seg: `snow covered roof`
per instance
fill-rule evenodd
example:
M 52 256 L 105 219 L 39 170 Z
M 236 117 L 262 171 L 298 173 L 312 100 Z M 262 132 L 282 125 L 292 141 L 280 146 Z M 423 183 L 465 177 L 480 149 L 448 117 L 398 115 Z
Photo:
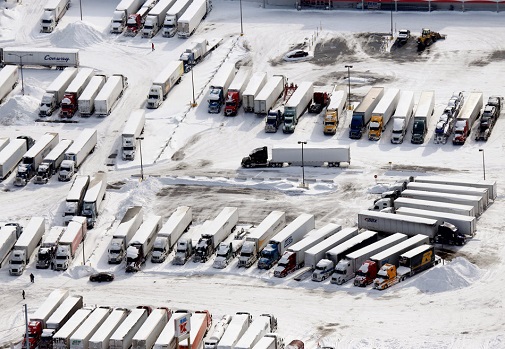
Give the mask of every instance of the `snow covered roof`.
M 7 159 L 14 153 L 19 149 L 26 145 L 26 140 L 22 139 L 12 139 L 7 146 L 0 151 L 0 164 L 4 164 Z
M 104 84 L 106 81 L 106 77 L 103 75 L 94 75 L 90 80 L 88 84 L 78 99 L 78 101 L 90 100 Z
M 59 137 L 58 133 L 45 133 L 41 138 L 37 140 L 33 146 L 27 151 L 23 157 L 25 158 L 29 158 L 37 156 L 42 150 L 56 138 L 57 142 Z
M 87 190 L 86 189 L 89 184 L 89 176 L 77 175 L 79 176 L 76 176 L 67 196 L 66 201 L 73 201 L 75 202 L 81 200 L 83 190 Z
M 71 67 L 66 67 L 58 76 L 46 89 L 46 91 L 59 91 L 62 85 L 77 74 L 77 68 Z
M 72 140 L 64 139 L 62 139 L 50 152 L 44 159 L 45 160 L 52 161 L 56 161 L 59 157 L 63 155 L 68 148 L 70 147 L 73 142 Z
M 82 130 L 77 139 L 75 139 L 72 145 L 67 149 L 66 154 L 76 154 L 86 145 L 90 138 L 94 137 L 97 133 L 96 129 L 92 129 L 88 128 Z

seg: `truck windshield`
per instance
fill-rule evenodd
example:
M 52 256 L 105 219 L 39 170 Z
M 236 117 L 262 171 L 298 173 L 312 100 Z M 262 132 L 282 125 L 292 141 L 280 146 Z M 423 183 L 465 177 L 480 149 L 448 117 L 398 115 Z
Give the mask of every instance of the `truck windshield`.
M 233 101 L 227 101 L 225 105 L 228 106 L 234 106 L 237 104 Z
M 158 95 L 156 94 L 149 94 L 148 97 L 148 99 L 158 99 Z
M 285 262 L 280 262 L 279 261 L 278 266 L 282 267 L 286 267 L 289 265 Z
M 153 251 L 162 252 L 163 252 L 164 249 L 161 247 L 154 247 Z
M 316 265 L 315 270 L 319 271 L 323 271 L 325 270 L 325 266 L 320 266 Z
M 324 125 L 327 126 L 334 126 L 335 124 L 335 122 L 331 121 L 329 122 L 325 122 Z
M 65 260 L 66 258 L 66 256 L 64 255 L 60 255 L 56 256 L 56 259 L 59 260 Z
M 360 276 L 364 277 L 366 276 L 366 272 L 363 272 L 361 269 L 356 272 L 356 276 Z
M 111 254 L 119 254 L 120 252 L 120 250 L 118 249 L 112 249 L 108 252 Z
M 379 130 L 379 123 L 377 122 L 371 122 L 370 125 L 370 130 L 377 131 Z
M 84 203 L 83 206 L 82 210 L 85 211 L 90 211 L 88 212 L 92 211 L 93 205 L 93 203 Z
M 60 170 L 65 171 L 70 171 L 70 167 L 66 166 L 62 166 L 61 165 Z
M 9 262 L 11 263 L 9 264 L 16 264 L 14 265 L 21 264 L 22 264 L 22 261 L 20 260 L 13 260 Z
M 341 275 L 345 275 L 346 274 L 345 270 L 336 269 L 335 272 L 336 273 Z
M 422 122 L 415 122 L 413 128 L 413 133 L 415 134 L 419 134 L 424 132 L 424 123 Z
M 43 19 L 42 22 L 44 24 L 51 24 L 52 22 L 52 20 L 50 19 Z
M 353 119 L 351 121 L 351 129 L 356 130 L 361 128 L 362 127 L 361 118 L 353 117 Z
M 252 254 L 249 252 L 241 252 L 241 256 L 244 257 L 250 257 Z

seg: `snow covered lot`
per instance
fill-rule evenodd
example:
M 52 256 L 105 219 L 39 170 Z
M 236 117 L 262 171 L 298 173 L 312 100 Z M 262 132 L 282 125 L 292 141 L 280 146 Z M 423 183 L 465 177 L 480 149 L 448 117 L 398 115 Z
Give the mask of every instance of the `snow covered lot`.
M 36 139 L 46 132 L 60 132 L 60 138 L 75 139 L 83 127 L 95 127 L 100 132 L 97 148 L 80 169 L 80 173 L 91 175 L 99 170 L 107 171 L 109 188 L 98 224 L 85 239 L 85 267 L 81 247 L 70 270 L 63 273 L 35 269 L 33 257 L 28 269 L 21 277 L 10 277 L 7 268 L 0 269 L 1 313 L 0 344 L 18 340 L 24 329 L 21 289 L 27 291 L 28 312 L 33 312 L 56 286 L 84 296 L 84 303 L 117 306 L 151 305 L 211 310 L 216 320 L 220 315 L 249 310 L 254 316 L 268 311 L 279 317 L 279 333 L 288 341 L 301 338 L 310 349 L 321 343 L 341 348 L 505 348 L 502 290 L 505 285 L 504 246 L 501 229 L 505 226 L 503 193 L 504 145 L 505 122 L 499 120 L 489 141 L 480 144 L 471 139 L 463 147 L 433 144 L 433 131 L 436 120 L 454 91 L 482 91 L 485 97 L 505 94 L 505 23 L 503 13 L 473 12 L 394 13 L 395 28 L 409 28 L 416 36 L 424 26 L 448 36 L 420 55 L 410 45 L 390 54 L 381 52 L 373 33 L 387 33 L 390 29 L 389 12 L 331 11 L 298 11 L 280 8 L 261 9 L 257 2 L 243 2 L 244 36 L 240 37 L 239 1 L 214 1 L 214 8 L 193 37 L 223 38 L 221 46 L 194 68 L 194 84 L 198 107 L 191 109 L 191 77 L 187 73 L 159 109 L 146 111 L 146 124 L 142 146 L 144 173 L 149 179 L 139 182 L 140 157 L 125 163 L 118 156 L 116 166 L 105 166 L 107 157 L 118 150 L 120 133 L 132 109 L 143 108 L 150 83 L 168 60 L 176 60 L 191 40 L 157 36 L 152 40 L 109 35 L 109 22 L 117 1 L 83 0 L 83 21 L 76 0 L 52 34 L 39 34 L 39 22 L 45 0 L 31 0 L 15 6 L 10 2 L 0 8 L 0 46 L 64 47 L 81 49 L 81 65 L 110 75 L 116 73 L 128 76 L 129 87 L 109 117 L 72 118 L 80 122 L 67 124 L 36 122 L 39 102 L 45 89 L 59 73 L 52 69 L 24 68 L 25 96 L 19 84 L 0 106 L 0 137 L 31 136 Z M 450 253 L 445 263 L 385 292 L 351 287 L 271 278 L 268 272 L 238 270 L 233 264 L 224 270 L 212 269 L 211 263 L 174 268 L 169 261 L 161 265 L 146 264 L 142 271 L 133 275 L 124 273 L 124 265 L 108 266 L 105 253 L 115 227 L 130 204 L 143 205 L 146 212 L 168 217 L 178 205 L 192 205 L 197 225 L 216 216 L 223 206 L 238 206 L 241 224 L 258 224 L 272 209 L 286 210 L 289 222 L 302 212 L 315 214 L 317 228 L 332 221 L 348 227 L 356 224 L 357 212 L 369 206 L 382 187 L 398 178 L 426 173 L 482 179 L 482 154 L 478 148 L 485 149 L 486 178 L 498 182 L 498 198 L 478 220 L 477 234 L 467 245 Z M 390 129 L 379 143 L 366 140 L 351 141 L 346 134 L 351 115 L 340 122 L 336 136 L 324 136 L 321 116 L 304 114 L 293 135 L 263 133 L 263 120 L 241 112 L 234 119 L 207 113 L 205 93 L 210 79 L 224 60 L 249 64 L 255 71 L 286 75 L 290 82 L 313 81 L 328 92 L 333 84 L 347 86 L 347 64 L 351 64 L 352 97 L 355 102 L 373 85 L 414 91 L 417 99 L 423 90 L 435 90 L 435 115 L 430 125 L 428 140 L 421 146 L 412 145 L 409 139 L 401 145 L 389 144 Z M 291 145 L 302 140 L 314 145 L 350 145 L 352 161 L 348 169 L 305 168 L 310 190 L 298 189 L 301 168 L 241 170 L 239 160 L 257 146 Z M 18 221 L 25 224 L 31 216 L 44 215 L 52 225 L 62 225 L 63 202 L 71 184 L 51 180 L 48 184 L 13 187 L 14 174 L 0 184 L 1 222 Z M 302 47 L 314 53 L 314 59 L 287 63 L 282 58 L 289 51 Z M 116 272 L 116 280 L 109 284 L 90 284 L 87 277 L 96 270 Z M 29 272 L 35 275 L 35 284 L 29 284 Z

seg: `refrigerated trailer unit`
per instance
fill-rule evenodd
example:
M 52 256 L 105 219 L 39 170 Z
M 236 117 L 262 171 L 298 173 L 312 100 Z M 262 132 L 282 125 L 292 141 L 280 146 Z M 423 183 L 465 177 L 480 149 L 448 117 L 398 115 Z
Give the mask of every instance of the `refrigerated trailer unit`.
M 488 190 L 489 198 L 490 200 L 494 200 L 497 196 L 497 186 L 496 181 L 488 180 L 476 180 L 460 178 L 445 177 L 439 176 L 417 176 L 413 179 L 416 182 L 452 185 L 479 188 L 484 188 Z
M 454 204 L 436 201 L 427 200 L 423 200 L 413 199 L 404 197 L 400 197 L 394 200 L 394 206 L 395 210 L 396 210 L 402 207 L 408 208 L 412 208 L 426 210 L 433 210 L 433 211 L 450 213 L 460 215 L 476 217 L 474 206 L 469 205 Z
M 245 112 L 254 112 L 254 101 L 256 97 L 267 82 L 267 76 L 266 72 L 255 72 L 246 87 L 242 95 L 242 102 L 243 108 Z
M 93 310 L 93 311 L 79 327 L 70 337 L 70 349 L 88 349 L 91 347 L 89 345 L 90 339 L 99 328 L 106 320 L 111 313 L 112 309 L 108 307 L 99 307 Z
M 254 99 L 254 113 L 261 116 L 267 115 L 270 110 L 275 104 L 282 94 L 284 90 L 284 76 L 274 76 L 270 79 L 269 79 Z
M 128 309 L 120 308 L 115 308 L 110 314 L 89 340 L 88 345 L 88 349 L 105 349 L 109 348 L 109 340 L 112 335 L 115 331 L 127 317 L 130 311 Z
M 122 96 L 125 90 L 128 86 L 128 79 L 123 75 L 119 74 L 115 74 L 108 78 L 106 82 L 98 94 L 95 99 L 95 111 L 98 116 L 106 116 L 110 114 L 114 106 Z
M 358 228 L 345 228 L 331 236 L 308 249 L 305 253 L 304 259 L 304 263 L 305 267 L 315 268 L 317 264 L 320 260 L 324 259 L 327 252 L 333 248 L 347 241 L 358 234 Z
M 109 339 L 109 349 L 129 349 L 131 346 L 133 337 L 147 319 L 148 314 L 146 309 L 133 309 L 127 317 L 116 330 Z
M 78 99 L 78 110 L 81 116 L 89 116 L 93 114 L 95 110 L 95 100 L 97 96 L 103 87 L 107 80 L 105 75 L 94 75 L 90 80 L 87 86 L 84 90 L 81 95 Z
M 439 225 L 443 222 L 439 220 L 417 217 L 412 217 L 390 213 L 373 211 L 363 211 L 358 214 L 358 229 L 365 229 L 392 234 L 393 233 L 401 233 L 409 236 L 413 236 L 417 234 L 427 235 L 432 240 L 438 232 Z
M 23 156 L 27 150 L 27 143 L 25 139 L 14 139 L 3 149 L 0 152 L 0 180 L 6 179 L 12 172 L 16 167 L 21 160 Z
M 46 222 L 44 217 L 32 217 L 15 244 L 9 260 L 10 265 L 9 270 L 10 275 L 21 275 L 27 266 L 34 251 L 41 241 L 45 231 Z
M 2 103 L 7 95 L 14 89 L 18 82 L 18 66 L 6 66 L 0 70 L 0 103 Z
M 478 196 L 482 197 L 484 205 L 487 207 L 489 200 L 488 190 L 484 188 L 479 188 L 458 186 L 442 184 L 427 183 L 415 182 L 411 182 L 407 184 L 407 189 L 422 191 L 435 192 L 453 194 L 457 194 L 474 196 Z
M 480 215 L 484 210 L 484 200 L 482 197 L 470 195 L 453 194 L 423 191 L 407 189 L 400 193 L 402 197 L 417 199 L 422 200 L 429 200 L 450 203 L 469 205 L 473 206 L 477 215 Z

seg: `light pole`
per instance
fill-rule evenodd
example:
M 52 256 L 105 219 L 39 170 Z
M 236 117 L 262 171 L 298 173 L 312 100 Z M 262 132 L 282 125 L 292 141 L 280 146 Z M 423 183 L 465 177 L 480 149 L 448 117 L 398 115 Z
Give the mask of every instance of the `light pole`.
M 391 17 L 390 15 L 391 19 L 391 36 L 393 36 L 393 0 L 391 0 L 391 12 L 390 10 Z
M 350 69 L 354 67 L 351 65 L 345 65 L 345 69 L 346 67 L 348 70 L 348 108 L 350 111 L 351 107 L 351 91 L 350 74 Z
M 191 75 L 192 89 L 192 93 L 193 99 L 191 105 L 191 107 L 196 107 L 197 105 L 197 104 L 195 100 L 194 82 L 193 73 L 193 69 L 191 69 Z
M 80 10 L 80 19 L 82 22 L 82 2 L 83 1 L 79 0 Z
M 15 56 L 19 58 L 20 60 L 20 64 L 21 82 L 22 85 L 21 90 L 23 96 L 24 94 L 24 82 L 23 71 L 23 67 L 22 58 L 26 56 L 32 56 L 34 55 L 30 53 L 28 54 L 24 54 L 20 55 L 12 53 L 6 53 L 9 55 Z
M 301 144 L 301 151 L 302 169 L 302 187 L 305 188 L 304 173 L 304 145 L 308 144 L 307 143 L 306 141 L 298 141 L 298 144 Z
M 483 177 L 484 181 L 486 179 L 485 162 L 484 149 L 479 149 L 479 152 L 482 152 L 482 157 L 483 173 Z
M 241 28 L 241 32 L 240 36 L 243 36 L 244 35 L 243 30 L 243 24 L 242 7 L 242 0 L 239 0 L 240 10 L 240 16 Z
M 85 235 L 83 235 L 82 244 L 83 242 L 83 267 L 85 264 Z
M 141 141 L 144 140 L 144 137 L 136 137 L 136 140 L 139 140 L 139 147 L 140 155 L 141 173 L 141 181 L 145 180 L 144 179 L 143 167 L 142 150 L 141 145 Z
M 27 308 L 27 304 L 24 304 L 25 322 L 25 331 L 26 329 L 25 335 L 26 349 L 30 349 L 29 335 L 28 326 L 28 321 Z

